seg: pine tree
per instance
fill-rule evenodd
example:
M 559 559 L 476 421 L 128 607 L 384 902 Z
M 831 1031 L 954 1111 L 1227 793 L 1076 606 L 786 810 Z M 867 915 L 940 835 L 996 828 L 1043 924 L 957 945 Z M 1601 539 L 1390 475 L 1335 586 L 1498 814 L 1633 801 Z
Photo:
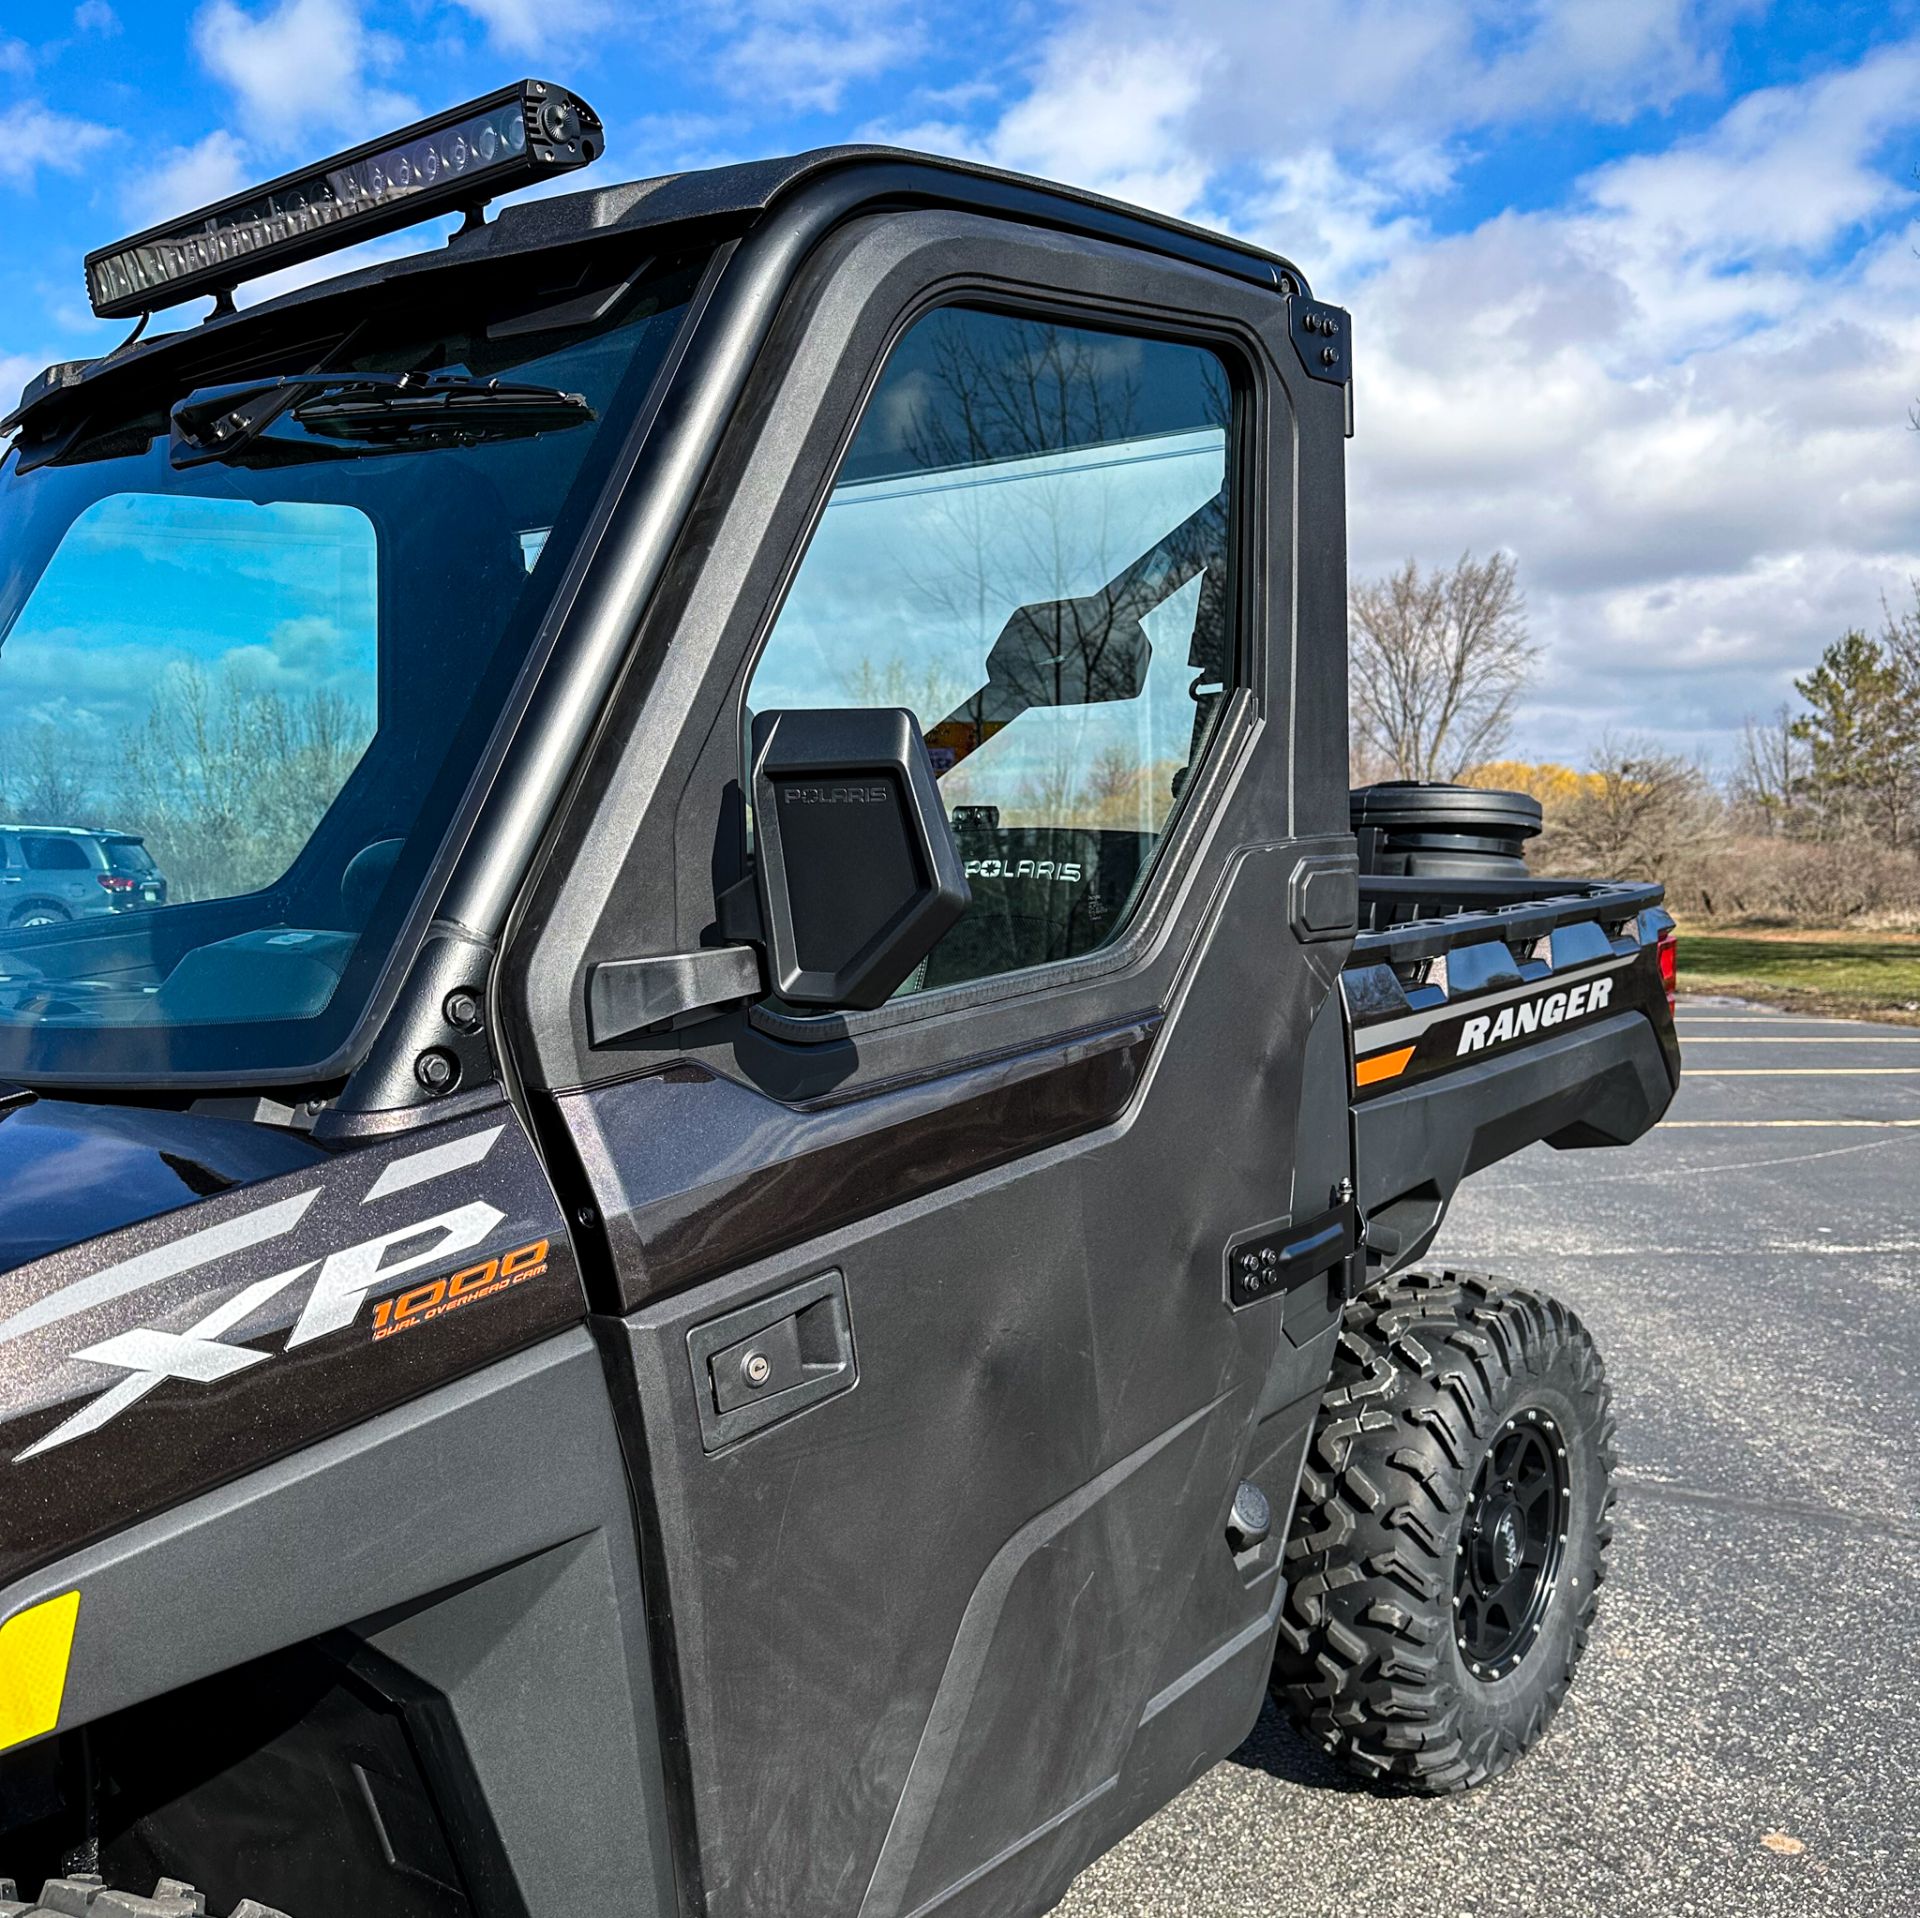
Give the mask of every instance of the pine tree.
M 1811 710 L 1794 722 L 1793 734 L 1810 749 L 1805 784 L 1824 836 L 1838 839 L 1869 836 L 1895 848 L 1913 841 L 1916 772 L 1920 770 L 1920 707 L 1902 663 L 1887 645 L 1857 628 L 1827 647 L 1817 668 L 1794 686 Z

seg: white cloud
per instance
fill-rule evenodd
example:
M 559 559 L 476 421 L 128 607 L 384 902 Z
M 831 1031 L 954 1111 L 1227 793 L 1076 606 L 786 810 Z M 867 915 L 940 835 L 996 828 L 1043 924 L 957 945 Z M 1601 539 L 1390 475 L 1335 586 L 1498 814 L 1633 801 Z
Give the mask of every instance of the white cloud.
M 74 24 L 77 30 L 105 37 L 116 37 L 122 30 L 121 22 L 113 7 L 104 0 L 81 0 L 74 13 Z
M 25 387 L 47 364 L 46 360 L 18 354 L 0 354 L 0 418 L 12 411 Z
M 1561 113 L 1611 120 L 1662 107 L 1716 83 L 1717 50 L 1731 16 L 1757 11 L 1763 0 L 1451 0 L 1291 0 L 1290 5 L 1248 5 L 1245 0 L 1076 0 L 1064 27 L 1043 45 L 1035 97 L 1056 93 L 1064 76 L 1089 73 L 1144 46 L 1157 49 L 1167 92 L 1185 99 L 1172 129 L 1193 159 L 1211 169 L 1247 163 L 1266 165 L 1304 150 L 1333 147 L 1388 169 L 1476 133 Z M 1126 138 L 1128 101 L 1088 97 L 1080 118 L 1058 124 L 1055 143 L 1070 156 Z M 1085 168 L 1069 161 L 1066 171 L 1079 180 Z
M 615 14 L 610 0 L 456 0 L 456 4 L 486 25 L 491 42 L 504 50 L 515 52 L 542 52 L 557 45 L 566 45 L 610 23 Z
M 240 117 L 257 139 L 274 146 L 290 146 L 315 129 L 337 130 L 394 125 L 418 115 L 410 100 L 377 87 L 373 78 L 397 64 L 400 49 L 390 36 L 369 29 L 357 0 L 279 0 L 260 11 L 251 11 L 232 0 L 209 0 L 193 21 L 194 49 L 209 72 L 233 91 Z
M 1892 98 L 1888 73 L 1911 70 L 1904 55 L 1736 107 L 1704 141 L 1600 172 L 1570 212 L 1494 219 L 1472 233 L 1413 245 L 1351 294 L 1357 314 L 1362 433 L 1354 448 L 1350 516 L 1356 566 L 1382 568 L 1409 549 L 1437 559 L 1468 545 L 1517 551 L 1549 662 L 1531 721 L 1538 743 L 1567 756 L 1608 728 L 1668 733 L 1678 744 L 1723 749 L 1743 715 L 1776 705 L 1831 637 L 1863 623 L 1920 568 L 1920 467 L 1906 409 L 1920 383 L 1920 266 L 1897 228 L 1861 244 L 1858 222 L 1897 203 L 1871 161 L 1888 128 L 1870 102 Z M 1755 215 L 1777 201 L 1777 222 Z
M 0 112 L 0 185 L 29 186 L 41 169 L 71 174 L 83 171 L 92 155 L 115 137 L 111 129 L 50 109 L 37 100 L 28 100 Z
M 1177 44 L 1149 39 L 1098 46 L 1078 41 L 1055 52 L 1036 91 L 1003 115 L 990 146 L 993 157 L 1001 164 L 1051 177 L 1076 179 L 1115 196 L 1178 213 L 1190 210 L 1205 189 L 1207 171 L 1180 130 L 1201 100 L 1202 77 Z
M 158 224 L 238 192 L 252 176 L 245 146 L 234 134 L 219 128 L 194 145 L 162 153 L 144 173 L 130 175 L 123 202 L 130 219 L 139 226 Z
M 1679 747 L 1727 751 L 1744 714 L 1776 706 L 1826 643 L 1920 573 L 1920 451 L 1907 412 L 1920 390 L 1920 227 L 1911 227 L 1911 153 L 1920 146 L 1920 40 L 1889 46 L 1844 68 L 1736 100 L 1704 132 L 1593 170 L 1548 211 L 1497 214 L 1466 231 L 1441 231 L 1449 196 L 1485 132 L 1540 117 L 1604 119 L 1660 107 L 1717 85 L 1717 49 L 1735 7 L 1648 0 L 1494 9 L 1475 0 L 1307 0 L 1283 10 L 1212 0 L 1089 0 L 1035 50 L 1025 90 L 984 125 L 922 124 L 902 137 L 1097 188 L 1237 230 L 1298 261 L 1319 293 L 1355 311 L 1358 436 L 1350 448 L 1348 529 L 1356 571 L 1503 547 L 1516 553 L 1546 668 L 1516 747 L 1573 758 L 1606 730 L 1663 733 Z
M 717 39 L 713 56 L 726 87 L 740 97 L 790 110 L 829 112 L 837 110 L 848 87 L 903 66 L 920 52 L 926 40 L 919 9 L 904 0 L 738 0 L 701 11 Z
M 920 51 L 925 41 L 916 0 L 662 0 L 647 10 L 644 25 L 686 49 L 699 46 L 718 86 L 761 107 L 830 112 L 838 107 L 848 86 L 899 66 Z M 485 26 L 491 44 L 505 52 L 535 54 L 576 47 L 617 22 L 636 27 L 643 23 L 614 0 L 451 0 Z

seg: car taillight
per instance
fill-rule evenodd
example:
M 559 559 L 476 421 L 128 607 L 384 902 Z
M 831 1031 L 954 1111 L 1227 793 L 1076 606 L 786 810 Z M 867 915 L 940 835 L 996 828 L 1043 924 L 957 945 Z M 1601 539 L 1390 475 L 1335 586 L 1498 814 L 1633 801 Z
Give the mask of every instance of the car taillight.
M 130 893 L 136 889 L 137 883 L 133 878 L 116 874 L 97 874 L 97 881 L 101 888 L 110 894 L 119 894 Z
M 1670 1012 L 1675 1009 L 1677 989 L 1677 938 L 1670 932 L 1661 937 L 1657 946 L 1657 961 Z

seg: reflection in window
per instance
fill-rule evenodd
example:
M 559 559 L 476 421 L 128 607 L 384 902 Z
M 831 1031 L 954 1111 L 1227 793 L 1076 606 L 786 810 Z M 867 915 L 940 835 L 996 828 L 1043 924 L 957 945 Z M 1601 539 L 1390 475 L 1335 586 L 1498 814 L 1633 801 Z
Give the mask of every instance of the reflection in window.
M 87 828 L 97 842 L 99 866 L 140 886 L 97 889 L 86 904 L 99 912 L 164 897 L 173 902 L 238 896 L 269 886 L 290 867 L 372 740 L 378 719 L 377 551 L 372 521 L 349 505 L 121 493 L 96 502 L 73 522 L 0 645 L 0 817 L 23 827 Z M 88 866 L 95 857 L 79 840 L 22 837 L 27 864 Z
M 1220 361 L 1199 349 L 950 308 L 924 319 L 902 342 L 877 389 L 750 687 L 752 708 L 905 705 L 923 726 L 976 900 L 913 985 L 924 988 L 1078 955 L 1116 933 L 1223 699 L 1229 666 L 1226 490 L 1230 392 Z

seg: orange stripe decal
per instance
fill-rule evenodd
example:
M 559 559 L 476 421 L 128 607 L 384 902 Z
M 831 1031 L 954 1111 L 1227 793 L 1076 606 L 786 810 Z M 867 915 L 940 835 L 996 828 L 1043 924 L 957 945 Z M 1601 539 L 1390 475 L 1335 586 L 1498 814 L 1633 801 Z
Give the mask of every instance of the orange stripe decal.
M 1357 1060 L 1355 1067 L 1355 1086 L 1365 1086 L 1398 1076 L 1406 1067 L 1414 1055 L 1415 1046 L 1409 1045 L 1404 1047 L 1379 1053 Z

